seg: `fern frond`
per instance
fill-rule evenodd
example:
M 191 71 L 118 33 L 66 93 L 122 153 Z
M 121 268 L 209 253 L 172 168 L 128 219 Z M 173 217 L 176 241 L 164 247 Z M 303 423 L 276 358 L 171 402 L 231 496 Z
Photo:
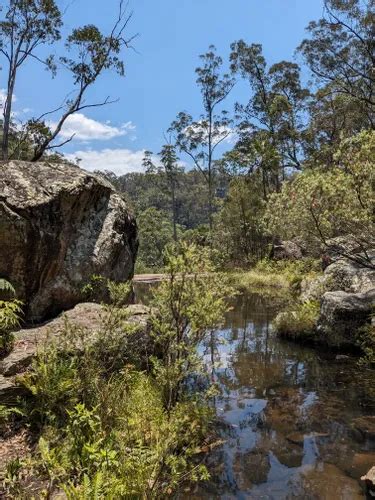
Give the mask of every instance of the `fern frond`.
M 12 284 L 8 281 L 6 279 L 0 278 L 0 291 L 11 292 L 14 296 L 16 293 L 16 292 Z

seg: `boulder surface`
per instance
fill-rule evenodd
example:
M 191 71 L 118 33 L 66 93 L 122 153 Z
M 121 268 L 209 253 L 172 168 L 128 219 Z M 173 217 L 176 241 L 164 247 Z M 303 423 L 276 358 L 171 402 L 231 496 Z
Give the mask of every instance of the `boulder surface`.
M 356 334 L 362 327 L 370 322 L 370 316 L 373 310 L 375 302 L 375 289 L 362 293 L 349 293 L 342 291 L 328 292 L 323 295 L 321 302 L 320 316 L 318 322 L 318 329 L 326 340 L 338 345 L 345 345 L 343 344 L 355 345 L 357 339 Z
M 27 320 L 38 321 L 54 316 L 61 311 L 69 309 L 82 300 L 81 289 L 94 273 L 116 281 L 124 281 L 132 277 L 137 249 L 137 230 L 135 220 L 123 199 L 107 181 L 78 167 L 65 163 L 60 163 L 12 161 L 0 164 L 0 276 L 10 281 L 16 289 L 18 297 L 25 302 L 25 315 Z
M 303 255 L 301 247 L 296 242 L 291 240 L 285 241 L 280 241 L 275 244 L 272 251 L 272 257 L 276 260 L 298 260 L 302 259 Z

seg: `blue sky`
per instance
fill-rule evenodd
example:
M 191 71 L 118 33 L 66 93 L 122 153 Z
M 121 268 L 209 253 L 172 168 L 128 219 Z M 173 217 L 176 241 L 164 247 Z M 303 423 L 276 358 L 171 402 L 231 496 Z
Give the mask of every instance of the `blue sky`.
M 295 49 L 305 35 L 305 28 L 309 21 L 321 17 L 323 10 L 323 0 L 172 0 L 131 0 L 128 8 L 134 12 L 127 34 L 140 34 L 133 43 L 136 50 L 125 52 L 126 78 L 121 78 L 112 73 L 103 75 L 88 96 L 88 100 L 101 100 L 108 95 L 120 99 L 118 103 L 101 108 L 88 110 L 71 120 L 64 133 L 76 132 L 76 138 L 63 150 L 71 158 L 82 157 L 82 166 L 89 169 L 114 170 L 117 174 L 132 171 L 141 171 L 141 159 L 145 148 L 158 153 L 163 142 L 163 134 L 179 111 L 185 110 L 198 117 L 200 110 L 200 95 L 195 83 L 194 69 L 199 63 L 199 55 L 207 50 L 210 44 L 216 45 L 219 54 L 227 61 L 230 43 L 241 38 L 250 43 L 262 43 L 267 61 L 271 64 L 280 60 L 293 58 Z M 68 76 L 62 72 L 53 81 L 43 69 L 32 62 L 22 69 L 17 83 L 14 107 L 17 118 L 24 119 L 32 115 L 36 116 L 57 106 L 72 87 Z M 58 0 L 62 9 L 67 8 L 65 16 L 67 31 L 78 25 L 93 23 L 105 31 L 109 31 L 117 13 L 118 0 Z M 224 106 L 231 112 L 235 101 L 246 102 L 248 94 L 245 84 L 238 83 Z M 3 81 L 0 88 L 6 87 Z

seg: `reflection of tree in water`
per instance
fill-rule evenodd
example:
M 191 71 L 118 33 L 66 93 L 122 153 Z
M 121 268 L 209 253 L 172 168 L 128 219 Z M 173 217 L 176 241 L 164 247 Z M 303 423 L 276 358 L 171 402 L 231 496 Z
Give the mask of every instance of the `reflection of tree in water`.
M 350 469 L 355 454 L 362 453 L 361 448 L 366 444 L 354 442 L 352 432 L 352 419 L 364 414 L 375 414 L 375 372 L 359 369 L 357 362 L 341 364 L 335 361 L 335 353 L 319 351 L 277 338 L 272 330 L 271 324 L 278 308 L 273 301 L 257 295 L 245 294 L 236 298 L 233 309 L 228 313 L 223 327 L 208 334 L 200 350 L 207 364 L 211 381 L 219 383 L 223 393 L 213 402 L 222 421 L 218 431 L 226 441 L 225 445 L 212 452 L 207 458 L 212 481 L 198 487 L 197 495 L 188 498 L 219 498 L 224 495 L 236 497 L 239 491 L 250 493 L 250 498 L 272 498 L 267 493 L 272 486 L 272 481 L 280 482 L 282 491 L 302 497 L 312 489 L 320 487 L 329 491 L 328 472 L 334 474 L 343 484 L 352 481 L 344 472 Z M 145 285 L 141 287 L 137 284 L 137 292 L 142 302 L 147 303 L 154 285 Z M 327 485 L 322 485 L 314 467 L 323 469 L 323 478 Z M 353 482 L 348 487 L 353 489 Z

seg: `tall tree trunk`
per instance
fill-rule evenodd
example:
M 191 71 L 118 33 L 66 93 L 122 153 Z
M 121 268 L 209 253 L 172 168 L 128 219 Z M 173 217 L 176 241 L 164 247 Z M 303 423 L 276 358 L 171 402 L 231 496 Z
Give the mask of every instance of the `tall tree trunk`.
M 15 82 L 15 70 L 12 68 L 10 68 L 9 73 L 9 79 L 8 84 L 7 95 L 4 106 L 4 114 L 3 127 L 2 150 L 2 159 L 6 162 L 9 158 L 9 136 L 11 119 L 12 101 L 13 96 L 14 92 Z
M 173 222 L 173 230 L 174 240 L 176 243 L 178 239 L 177 236 L 177 216 L 176 205 L 175 186 L 173 182 L 172 189 L 172 202 Z
M 212 237 L 213 222 L 212 218 L 213 214 L 213 205 L 212 200 L 213 196 L 212 187 L 213 189 L 212 182 L 212 127 L 212 123 L 213 119 L 212 115 L 213 113 L 211 109 L 209 112 L 209 122 L 208 145 L 208 179 L 209 213 L 209 224 L 210 234 Z

